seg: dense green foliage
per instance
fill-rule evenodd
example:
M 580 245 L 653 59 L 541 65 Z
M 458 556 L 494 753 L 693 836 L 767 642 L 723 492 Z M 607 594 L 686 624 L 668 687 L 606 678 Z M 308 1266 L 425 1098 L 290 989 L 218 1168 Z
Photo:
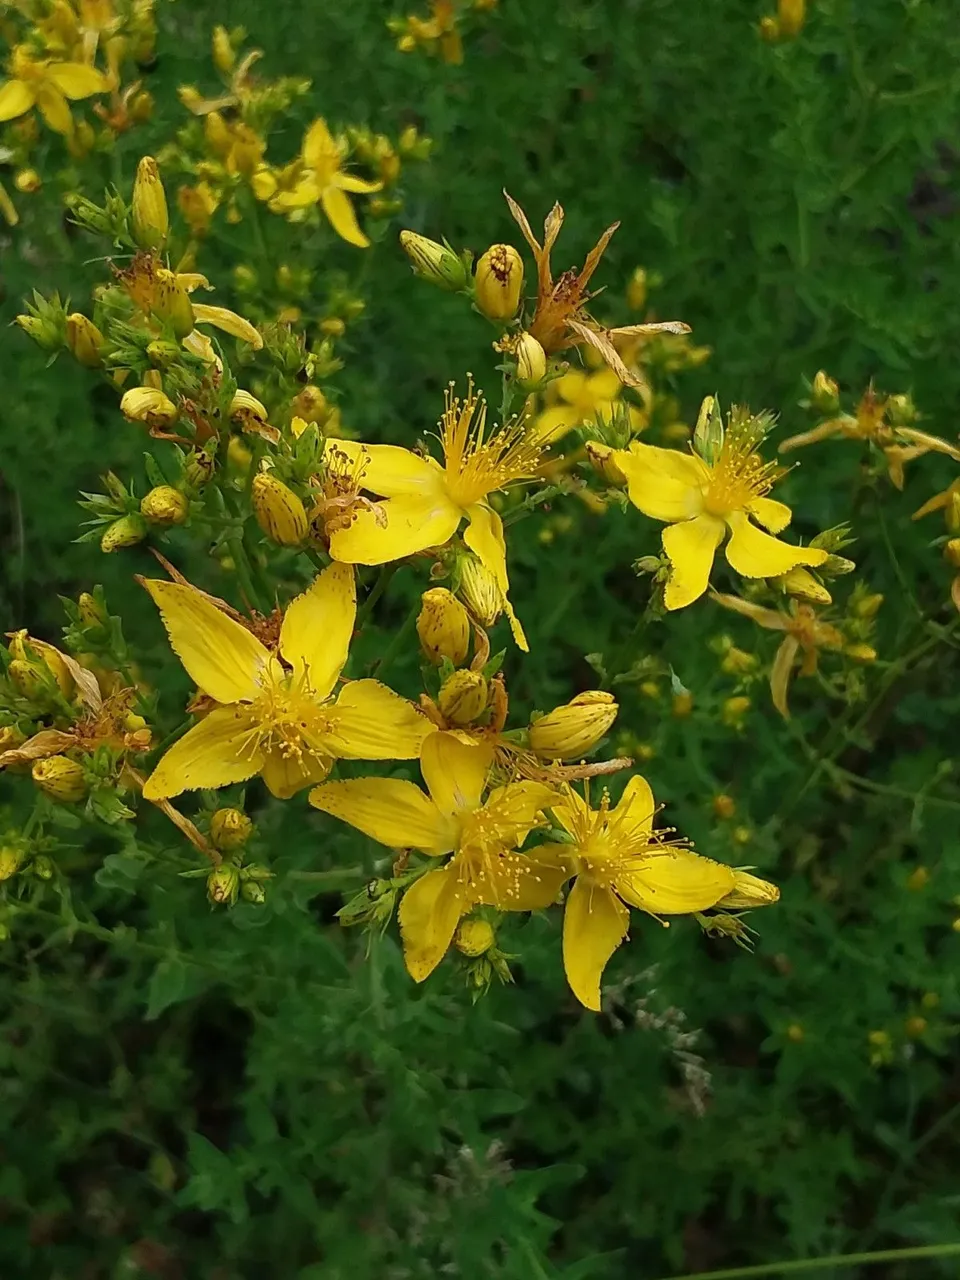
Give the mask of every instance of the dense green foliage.
M 777 641 L 706 601 L 643 632 L 635 655 L 663 655 L 694 699 L 690 717 L 671 718 L 668 681 L 654 699 L 623 682 L 619 728 L 654 751 L 645 770 L 672 823 L 708 855 L 753 865 L 782 887 L 781 905 L 758 916 L 754 956 L 683 922 L 639 921 L 608 972 L 609 1008 L 591 1016 L 565 990 L 555 920 L 511 922 L 502 942 L 521 955 L 514 982 L 473 1004 L 456 958 L 416 989 L 391 934 L 371 945 L 333 920 L 344 894 L 361 886 L 378 851 L 297 802 L 257 810 L 259 848 L 280 874 L 265 903 L 212 914 L 199 885 L 174 876 L 190 859 L 158 814 L 154 836 L 170 843 L 169 875 L 104 836 L 75 849 L 63 870 L 77 900 L 22 901 L 1 955 L 0 1272 L 15 1277 L 474 1277 L 654 1280 L 706 1268 L 956 1239 L 960 1090 L 956 1067 L 960 789 L 955 770 L 958 638 L 934 526 L 910 525 L 909 514 L 957 473 L 947 458 L 922 458 L 898 494 L 852 441 L 811 447 L 783 488 L 804 536 L 844 520 L 854 524 L 857 577 L 885 596 L 862 701 L 846 707 L 812 680 L 797 686 L 790 725 L 778 719 L 761 684 L 739 735 L 721 724 L 720 704 L 736 690 L 707 641 L 724 633 L 769 661 Z M 930 430 L 955 438 L 958 177 L 951 141 L 960 123 L 960 34 L 950 4 L 821 0 L 797 41 L 763 43 L 754 1 L 510 0 L 469 22 L 463 67 L 396 52 L 375 1 L 269 9 L 245 3 L 173 6 L 162 14 L 155 119 L 120 145 L 116 171 L 129 183 L 137 156 L 171 133 L 177 83 L 207 78 L 209 31 L 216 20 L 244 21 L 269 70 L 310 76 L 309 112 L 395 131 L 412 120 L 436 140 L 433 160 L 407 178 L 405 225 L 478 251 L 515 233 L 499 192 L 506 186 L 538 223 L 555 198 L 568 212 L 556 264 L 577 263 L 609 221 L 623 221 L 599 276 L 606 317 L 627 319 L 621 287 L 637 263 L 661 277 L 651 299 L 659 315 L 685 319 L 714 357 L 675 386 L 688 422 L 704 392 L 780 412 L 783 434 L 804 429 L 802 379 L 825 367 L 854 403 L 867 383 L 912 394 Z M 6 329 L 0 463 L 0 608 L 3 622 L 57 640 L 58 600 L 100 581 L 149 661 L 164 652 L 161 629 L 130 577 L 148 569 L 147 551 L 105 559 L 95 544 L 76 546 L 76 494 L 106 468 L 136 472 L 144 441 L 65 359 L 52 375 L 19 331 Z M 568 498 L 569 528 L 540 513 L 510 531 L 512 592 L 531 638 L 531 657 L 507 656 L 516 704 L 544 708 L 595 682 L 585 654 L 619 654 L 649 591 L 630 562 L 657 549 L 659 527 L 633 513 L 596 516 Z M 363 267 L 368 308 L 334 380 L 346 424 L 362 438 L 410 442 L 434 423 L 447 380 L 493 369 L 488 330 L 464 303 L 412 279 L 390 229 Z M 4 246 L 5 321 L 31 288 L 80 294 L 93 278 L 82 239 L 41 237 L 30 221 L 55 215 L 39 198 Z M 264 254 L 235 227 L 251 265 L 266 272 L 285 260 L 287 224 L 269 221 Z M 420 582 L 407 573 L 392 584 L 383 630 L 399 627 Z M 949 1261 L 889 1265 L 888 1280 L 954 1274 Z M 237 253 L 212 241 L 203 267 L 223 280 Z M 17 779 L 1 780 L 4 822 L 22 821 Z M 721 823 L 710 806 L 718 792 L 736 797 L 737 819 Z M 413 653 L 395 665 L 397 687 L 418 688 Z M 337 264 L 354 270 L 357 252 L 338 245 Z

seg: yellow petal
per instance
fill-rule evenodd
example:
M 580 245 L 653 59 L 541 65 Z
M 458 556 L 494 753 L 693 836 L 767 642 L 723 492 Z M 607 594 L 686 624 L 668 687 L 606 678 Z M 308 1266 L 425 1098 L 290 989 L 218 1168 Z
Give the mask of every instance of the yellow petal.
M 759 497 L 750 502 L 747 508 L 748 512 L 767 530 L 773 534 L 777 534 L 789 525 L 792 518 L 792 510 L 785 504 L 769 498 Z
M 577 408 L 569 404 L 559 404 L 546 408 L 536 419 L 533 425 L 533 433 L 536 439 L 544 444 L 553 442 L 560 439 L 582 421 L 581 415 Z
M 309 589 L 293 600 L 285 611 L 278 646 L 283 657 L 293 668 L 298 682 L 305 671 L 310 690 L 320 701 L 328 696 L 346 662 L 356 616 L 356 591 L 354 570 L 349 565 L 331 564 L 319 574 Z
M 67 100 L 57 88 L 50 84 L 41 83 L 35 89 L 35 103 L 49 128 L 55 132 L 68 137 L 73 131 L 73 120 Z
M 464 542 L 477 556 L 488 571 L 493 575 L 504 598 L 504 610 L 507 615 L 514 641 L 523 652 L 529 652 L 529 646 L 522 627 L 508 599 L 509 584 L 506 565 L 506 547 L 501 519 L 498 513 L 484 503 L 475 503 L 467 511 L 469 523 L 463 535 Z
M 360 228 L 350 199 L 340 188 L 328 186 L 321 191 L 320 200 L 325 214 L 336 233 L 347 242 L 361 248 L 369 247 L 370 241 Z
M 572 868 L 554 859 L 539 857 L 540 850 L 535 850 L 529 855 L 508 851 L 495 858 L 488 858 L 484 865 L 484 876 L 473 881 L 474 897 L 478 904 L 494 906 L 503 911 L 529 911 L 545 909 L 555 902 L 562 886 L 571 874 Z
M 662 846 L 642 856 L 617 878 L 615 889 L 625 901 L 652 914 L 684 914 L 704 910 L 712 906 L 734 888 L 734 874 L 730 867 L 703 857 L 689 850 Z
M 615 451 L 613 459 L 627 479 L 629 500 L 648 517 L 668 522 L 683 521 L 696 517 L 701 508 L 701 490 L 709 481 L 709 474 L 705 466 L 692 455 L 642 444 L 634 440 L 628 449 Z
M 332 159 L 335 167 L 339 160 L 339 149 L 324 119 L 318 118 L 309 126 L 303 140 L 302 149 L 303 158 L 307 165 L 314 169 L 327 167 Z
M 596 403 L 616 400 L 622 388 L 622 383 L 615 373 L 610 368 L 604 368 L 589 376 L 586 389 L 590 398 Z
M 817 548 L 801 548 L 782 542 L 752 525 L 745 513 L 737 512 L 727 518 L 732 535 L 725 549 L 726 558 L 737 573 L 749 578 L 772 577 L 778 576 L 799 565 L 818 566 L 827 559 L 827 551 Z
M 328 459 L 331 452 L 347 455 L 351 461 L 359 462 L 361 487 L 379 496 L 390 498 L 412 494 L 433 495 L 442 492 L 443 470 L 435 460 L 415 454 L 409 450 L 393 445 L 369 445 L 347 440 L 337 439 L 328 441 L 325 446 L 325 454 Z
M 663 530 L 662 539 L 664 550 L 671 563 L 671 575 L 665 587 L 665 605 L 668 610 L 680 609 L 692 603 L 706 591 L 716 549 L 724 535 L 724 523 L 713 516 L 701 515 L 694 519 L 671 525 Z
M 158 606 L 172 646 L 187 672 L 201 690 L 221 704 L 253 699 L 259 691 L 261 674 L 275 668 L 275 661 L 258 639 L 239 623 L 221 611 L 192 586 L 159 580 L 141 580 Z
M 269 206 L 272 212 L 285 212 L 308 207 L 316 203 L 320 197 L 320 188 L 313 176 L 306 176 L 297 182 L 291 190 L 278 192 L 271 197 L 265 196 L 270 202 Z M 262 179 L 260 188 L 264 189 Z
M 773 704 L 785 720 L 790 718 L 788 703 L 788 688 L 800 642 L 796 636 L 787 635 L 779 646 L 770 670 L 770 685 Z
M 30 86 L 24 82 L 16 79 L 10 79 L 0 89 L 0 122 L 5 122 L 16 118 L 24 114 L 34 106 L 34 94 Z
M 332 558 L 350 564 L 377 565 L 404 558 L 431 547 L 444 545 L 451 538 L 461 519 L 461 511 L 442 495 L 407 494 L 388 499 L 378 504 L 380 511 L 360 510 L 348 527 L 337 531 L 331 536 L 330 553 Z
M 263 762 L 263 755 L 251 747 L 256 726 L 248 710 L 241 707 L 221 707 L 215 709 L 194 726 L 165 753 L 144 785 L 142 794 L 149 800 L 175 797 L 185 790 L 214 789 L 247 780 L 259 772 Z
M 50 63 L 45 69 L 44 74 L 46 81 L 52 84 L 68 99 L 77 100 L 108 91 L 109 85 L 105 76 L 93 67 L 84 63 L 70 62 Z
M 335 180 L 335 185 L 345 192 L 357 194 L 370 194 L 382 190 L 382 183 L 378 181 L 368 181 L 350 174 L 339 173 Z
M 262 770 L 263 779 L 271 794 L 280 799 L 288 799 L 306 787 L 322 782 L 329 772 L 333 763 L 332 757 L 306 755 L 298 756 L 286 756 L 277 750 L 272 750 L 265 758 Z
M 411 885 L 402 898 L 398 914 L 406 966 L 412 978 L 417 982 L 422 982 L 430 975 L 448 950 L 460 918 L 472 904 L 461 896 L 457 880 L 448 868 L 444 867 L 427 873 Z
M 548 806 L 551 812 L 557 820 L 570 834 L 574 834 L 583 828 L 584 823 L 590 820 L 591 810 L 580 793 L 567 785 L 558 794 L 559 798 L 554 798 Z
M 447 817 L 478 809 L 488 773 L 493 760 L 493 749 L 486 744 L 471 743 L 469 746 L 448 733 L 438 732 L 431 734 L 424 740 L 420 755 L 420 767 L 428 790 L 437 809 Z
M 572 369 L 557 379 L 552 385 L 551 391 L 561 397 L 574 411 L 576 416 L 578 406 L 587 383 L 588 375 L 580 369 Z
M 766 629 L 782 631 L 787 631 L 792 624 L 790 616 L 755 604 L 732 595 L 712 591 L 711 598 L 725 607 L 748 617 Z
M 211 324 L 223 331 L 249 344 L 255 350 L 260 350 L 263 346 L 263 337 L 250 322 L 229 309 L 194 302 L 192 305 L 195 322 Z
M 616 824 L 617 835 L 625 840 L 635 840 L 649 835 L 656 807 L 653 794 L 648 782 L 642 776 L 636 775 L 629 779 L 620 800 L 612 812 L 609 823 Z
M 431 799 L 412 782 L 390 778 L 365 778 L 321 783 L 310 792 L 309 801 L 313 807 L 348 823 L 378 842 L 392 848 L 416 848 L 432 857 L 451 852 L 456 840 L 457 828 L 450 818 L 442 815 Z
M 364 679 L 347 682 L 330 713 L 331 725 L 328 734 L 324 735 L 324 746 L 329 743 L 331 754 L 344 759 L 415 759 L 419 757 L 425 738 L 436 731 L 436 726 L 412 704 L 376 680 Z
M 600 980 L 607 962 L 627 935 L 629 923 L 629 912 L 610 890 L 597 885 L 582 874 L 574 884 L 566 903 L 563 926 L 563 958 L 566 975 L 573 993 L 584 1006 L 594 1011 L 600 1011 Z

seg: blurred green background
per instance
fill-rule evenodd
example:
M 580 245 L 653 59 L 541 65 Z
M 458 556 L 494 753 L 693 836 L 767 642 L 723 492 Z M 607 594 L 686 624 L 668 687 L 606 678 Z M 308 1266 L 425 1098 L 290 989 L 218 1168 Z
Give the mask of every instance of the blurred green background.
M 947 569 L 910 513 L 957 474 L 941 457 L 915 463 L 903 495 L 868 470 L 859 445 L 834 441 L 806 451 L 784 487 L 800 535 L 851 520 L 858 579 L 885 596 L 863 702 L 847 708 L 811 682 L 797 690 L 791 727 L 778 720 L 761 685 L 739 736 L 720 723 L 720 705 L 735 689 L 707 642 L 723 633 L 769 660 L 777 642 L 706 602 L 646 632 L 643 651 L 666 658 L 695 700 L 691 717 L 671 718 L 668 683 L 654 699 L 624 684 L 620 727 L 651 749 L 645 771 L 670 820 L 708 855 L 755 866 L 782 886 L 782 904 L 754 920 L 760 936 L 752 956 L 681 921 L 668 930 L 641 919 L 608 971 L 606 1012 L 589 1016 L 565 991 L 556 918 L 512 922 L 502 942 L 519 955 L 514 982 L 474 1004 L 454 961 L 418 990 L 405 976 L 397 941 L 344 934 L 333 918 L 343 895 L 283 873 L 369 865 L 375 851 L 298 802 L 257 811 L 262 849 L 280 875 L 265 906 L 212 915 L 199 886 L 127 857 L 118 837 L 78 838 L 74 894 L 23 906 L 0 956 L 0 1272 L 11 1277 L 408 1278 L 659 1280 L 706 1269 L 956 1241 L 960 1195 L 960 1071 L 957 1059 L 960 864 L 956 640 L 936 638 L 923 619 L 951 623 Z M 245 24 L 269 74 L 304 74 L 314 85 L 288 132 L 291 155 L 311 115 L 396 132 L 411 121 L 436 140 L 433 160 L 406 176 L 403 225 L 475 250 L 517 236 L 500 194 L 505 186 L 538 224 L 556 198 L 568 214 L 554 264 L 575 265 L 611 220 L 623 221 L 599 274 L 605 314 L 626 320 L 623 286 L 637 264 L 661 277 L 650 301 L 662 318 L 683 318 L 715 355 L 675 384 L 688 422 L 705 392 L 781 413 L 783 434 L 804 429 L 803 380 L 825 367 L 854 403 L 867 383 L 913 395 L 928 428 L 953 440 L 959 390 L 960 26 L 949 2 L 820 0 L 796 41 L 761 41 L 762 0 L 509 0 L 466 21 L 463 66 L 396 51 L 383 4 L 181 3 L 161 8 L 155 118 L 111 160 L 122 179 L 183 120 L 176 85 L 210 81 L 209 38 L 213 23 Z M 157 622 L 130 580 L 152 563 L 146 550 L 106 559 L 95 545 L 76 546 L 77 497 L 105 468 L 141 476 L 144 440 L 89 377 L 62 358 L 52 370 L 18 330 L 4 330 L 0 464 L 0 609 L 3 621 L 55 641 L 63 619 L 57 599 L 102 581 L 154 679 L 166 652 Z M 616 652 L 647 597 L 629 564 L 658 547 L 658 528 L 635 513 L 594 516 L 568 498 L 569 528 L 540 513 L 510 532 L 512 594 L 532 640 L 529 659 L 510 651 L 506 667 L 517 710 L 548 707 L 595 683 L 584 654 Z M 446 382 L 469 369 L 491 385 L 490 331 L 463 302 L 412 279 L 391 225 L 363 265 L 367 312 L 345 344 L 346 367 L 333 381 L 347 425 L 362 438 L 409 442 L 435 422 Z M 57 215 L 39 201 L 3 242 L 4 320 L 31 288 L 83 298 L 99 274 L 87 241 L 41 223 Z M 249 264 L 267 273 L 299 252 L 295 231 L 273 218 Z M 956 1260 L 891 1262 L 868 1272 L 890 1280 L 956 1275 Z M 388 636 L 404 617 L 418 582 L 399 576 L 377 621 Z M 202 262 L 227 304 L 234 253 L 212 238 Z M 22 792 L 15 779 L 0 781 L 5 821 L 17 822 Z M 719 792 L 736 798 L 736 821 L 720 823 L 710 804 Z M 419 687 L 413 653 L 392 678 L 407 693 Z M 335 265 L 355 270 L 357 251 L 336 245 Z M 83 186 L 96 196 L 112 162 Z M 822 1277 L 868 1275 L 834 1265 Z

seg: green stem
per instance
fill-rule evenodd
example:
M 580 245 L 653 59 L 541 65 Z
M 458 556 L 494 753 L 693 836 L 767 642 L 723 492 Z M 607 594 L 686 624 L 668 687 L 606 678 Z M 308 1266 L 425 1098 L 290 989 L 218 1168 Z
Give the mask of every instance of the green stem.
M 373 666 L 371 674 L 378 679 L 382 679 L 386 671 L 393 661 L 413 630 L 420 607 L 420 602 L 418 599 L 414 604 L 390 643 L 380 658 Z
M 324 871 L 310 871 L 294 870 L 286 873 L 286 879 L 293 880 L 305 881 L 320 887 L 332 889 L 349 887 L 354 881 L 368 878 L 365 869 L 359 866 L 344 868 L 337 868 Z
M 960 1242 L 844 1255 L 834 1255 L 813 1259 L 803 1259 L 688 1274 L 673 1280 L 745 1280 L 749 1277 L 777 1276 L 817 1270 L 833 1266 L 847 1267 L 872 1265 L 885 1262 L 894 1262 L 927 1258 L 940 1258 L 960 1255 Z
M 357 614 L 354 630 L 359 631 L 367 620 L 376 604 L 399 567 L 395 562 L 381 566 L 377 579 L 367 596 Z
M 261 603 L 252 578 L 246 553 L 242 540 L 242 534 L 238 531 L 233 531 L 226 537 L 226 544 L 233 561 L 234 567 L 246 605 L 251 610 L 262 611 Z

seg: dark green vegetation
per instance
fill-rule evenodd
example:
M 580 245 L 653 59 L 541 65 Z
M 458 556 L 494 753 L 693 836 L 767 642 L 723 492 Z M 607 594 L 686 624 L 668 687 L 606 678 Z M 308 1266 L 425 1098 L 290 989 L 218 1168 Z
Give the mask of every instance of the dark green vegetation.
M 520 955 L 515 982 L 473 1005 L 453 959 L 421 990 L 407 979 L 392 935 L 370 947 L 333 921 L 343 895 L 308 879 L 282 878 L 263 907 L 211 914 L 199 885 L 149 867 L 137 881 L 115 843 L 88 843 L 64 867 L 81 924 L 51 895 L 17 913 L 2 954 L 0 1084 L 0 1272 L 15 1277 L 466 1277 L 655 1280 L 704 1268 L 956 1240 L 960 1086 L 956 1063 L 960 787 L 950 767 L 958 732 L 957 637 L 933 634 L 953 621 L 936 520 L 911 526 L 908 514 L 957 475 L 945 458 L 914 463 L 904 495 L 866 471 L 862 446 L 833 440 L 807 452 L 785 488 L 800 533 L 851 520 L 858 577 L 885 596 L 863 701 L 847 708 L 811 680 L 796 688 L 792 726 L 778 720 L 760 685 L 740 737 L 721 725 L 719 707 L 735 686 L 705 641 L 723 632 L 770 660 L 776 641 L 705 601 L 645 633 L 640 652 L 664 653 L 695 700 L 687 720 L 623 684 L 621 726 L 657 750 L 646 771 L 672 822 L 707 854 L 755 865 L 783 887 L 782 905 L 754 918 L 760 935 L 752 957 L 680 920 L 669 931 L 642 919 L 608 971 L 609 1012 L 586 1015 L 565 991 L 555 918 L 510 925 L 503 944 Z M 930 429 L 953 439 L 960 386 L 957 236 L 960 33 L 951 4 L 822 0 L 797 42 L 773 48 L 758 39 L 752 0 L 505 0 L 468 35 L 461 69 L 393 51 L 379 2 L 300 5 L 179 5 L 162 15 L 155 121 L 123 142 L 120 170 L 129 182 L 137 155 L 170 136 L 178 81 L 209 81 L 208 34 L 215 20 L 245 21 L 269 71 L 311 76 L 310 110 L 393 132 L 412 119 L 437 140 L 434 162 L 409 174 L 406 225 L 475 249 L 515 234 L 499 192 L 505 185 L 538 223 L 555 198 L 568 212 L 556 265 L 577 263 L 607 223 L 623 220 L 600 274 L 615 315 L 622 283 L 637 262 L 660 274 L 657 312 L 687 320 L 715 356 L 676 386 L 688 421 L 705 391 L 782 413 L 784 433 L 803 429 L 802 379 L 824 366 L 855 400 L 867 382 L 913 395 Z M 57 639 L 57 598 L 102 580 L 155 678 L 165 654 L 156 621 L 129 577 L 150 564 L 146 551 L 104 560 L 95 546 L 74 546 L 77 495 L 105 468 L 135 473 L 144 441 L 82 372 L 61 359 L 53 372 L 17 330 L 3 336 L 0 606 L 4 623 Z M 647 595 L 628 565 L 657 546 L 657 527 L 633 513 L 595 518 L 568 500 L 575 527 L 542 546 L 543 515 L 521 523 L 510 543 L 514 599 L 531 635 L 531 657 L 507 657 L 517 705 L 548 707 L 595 680 L 582 655 L 617 651 Z M 336 382 L 347 423 L 363 437 L 408 441 L 435 421 L 447 379 L 490 369 L 489 332 L 463 302 L 412 280 L 391 232 L 369 259 L 366 316 Z M 257 812 L 263 851 L 280 873 L 364 865 L 372 849 L 296 802 Z M 93 278 L 82 239 L 29 255 L 27 219 L 4 247 L 5 320 L 30 287 L 82 296 Z M 890 1264 L 871 1273 L 892 1280 L 955 1274 L 955 1261 Z M 297 249 L 285 224 L 268 223 L 268 247 L 271 268 Z M 223 282 L 236 255 L 212 245 L 200 266 Z M 382 625 L 397 626 L 409 607 L 399 575 Z M 714 820 L 709 801 L 719 791 L 737 797 L 735 822 Z M 3 781 L 6 822 L 19 820 L 25 787 Z M 413 654 L 395 667 L 394 681 L 416 691 Z

